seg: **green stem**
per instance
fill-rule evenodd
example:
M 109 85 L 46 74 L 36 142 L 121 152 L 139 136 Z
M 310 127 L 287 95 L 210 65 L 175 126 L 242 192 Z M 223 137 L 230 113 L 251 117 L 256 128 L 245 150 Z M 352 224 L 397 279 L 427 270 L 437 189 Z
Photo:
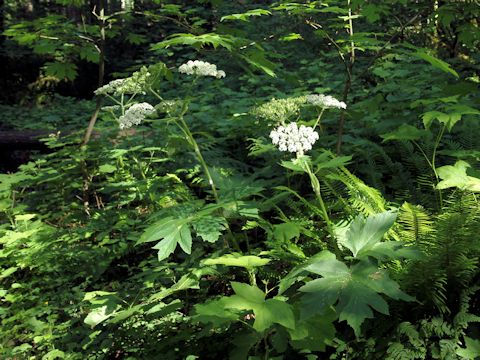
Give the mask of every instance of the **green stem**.
M 214 198 L 217 204 L 219 203 L 219 199 L 217 191 L 212 177 L 205 160 L 196 141 L 193 136 L 182 115 L 179 119 L 183 131 L 187 137 L 190 144 L 193 148 L 197 158 L 201 165 L 207 178 L 209 184 L 212 190 Z
M 322 128 L 320 124 L 320 121 L 323 114 L 325 110 L 325 108 L 322 108 L 313 127 L 313 129 L 314 131 L 316 127 L 319 126 L 321 132 L 323 132 Z
M 187 113 L 190 100 L 190 95 L 195 84 L 198 78 L 198 76 L 193 80 L 191 85 L 187 91 L 186 100 L 184 101 L 182 110 L 175 121 L 175 123 L 183 133 L 187 139 L 188 142 L 193 149 L 195 153 L 197 159 L 200 163 L 206 176 L 214 197 L 216 203 L 220 205 L 220 200 L 217 192 L 216 187 L 207 164 L 195 139 L 189 127 L 184 118 L 184 115 Z M 232 243 L 236 250 L 240 251 L 241 250 L 230 228 L 227 223 L 228 233 Z M 163 98 L 154 90 L 151 88 L 149 89 L 159 100 L 163 101 Z M 228 241 L 226 245 L 228 248 Z
M 331 247 L 335 250 L 336 254 L 341 254 L 337 244 L 331 221 L 328 214 L 321 192 L 320 182 L 312 170 L 310 166 L 309 162 L 305 162 L 305 168 L 310 178 L 312 189 L 313 189 L 320 206 L 320 208 L 327 226 L 327 230 L 331 238 Z
M 435 175 L 438 185 L 439 179 L 439 178 L 438 174 L 436 170 L 436 156 L 437 150 L 444 133 L 446 128 L 446 124 L 442 124 L 441 130 L 439 132 L 436 139 L 432 155 L 431 165 Z M 443 200 L 442 191 L 438 189 L 439 199 L 439 208 L 441 209 L 443 206 Z

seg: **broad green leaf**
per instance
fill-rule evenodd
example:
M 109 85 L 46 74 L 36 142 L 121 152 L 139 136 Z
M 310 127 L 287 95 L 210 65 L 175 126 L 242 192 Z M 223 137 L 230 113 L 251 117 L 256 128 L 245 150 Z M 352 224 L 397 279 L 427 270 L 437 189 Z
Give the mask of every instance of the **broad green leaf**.
M 348 165 L 351 160 L 352 160 L 352 156 L 335 156 L 334 158 L 330 158 L 324 159 L 321 162 L 320 160 L 323 156 L 318 157 L 320 158 L 315 159 L 314 163 L 315 167 L 315 173 L 316 173 L 320 170 L 325 169 L 340 168 L 340 167 Z M 328 156 L 332 156 L 327 152 L 323 154 L 325 154 Z
M 182 302 L 178 299 L 176 299 L 171 302 L 167 304 L 162 302 L 148 309 L 145 313 L 148 314 L 155 314 L 155 317 L 162 317 L 171 313 L 176 310 L 182 308 Z
M 60 359 L 64 359 L 66 358 L 66 354 L 62 351 L 58 349 L 54 349 L 42 356 L 41 360 L 51 360 Z
M 225 218 L 218 216 L 207 215 L 205 216 L 200 216 L 199 218 L 192 221 L 192 226 L 197 235 L 201 237 L 205 241 L 212 243 L 216 242 L 220 237 L 222 232 L 226 227 L 226 223 Z
M 177 245 L 177 243 L 178 239 L 176 237 L 172 236 L 167 236 L 153 247 L 151 248 L 158 250 L 158 260 L 160 261 L 167 258 L 168 256 L 174 252 Z
M 454 70 L 451 68 L 450 64 L 446 63 L 446 62 L 435 57 L 430 54 L 428 54 L 426 50 L 422 49 L 417 49 L 417 51 L 412 53 L 412 55 L 424 60 L 430 63 L 431 65 L 440 70 L 453 75 L 457 78 L 459 77 L 458 73 Z
M 251 286 L 243 283 L 232 282 L 232 287 L 236 295 L 226 298 L 224 303 L 227 308 L 242 310 L 252 310 L 255 316 L 255 321 L 252 327 L 259 332 L 263 332 L 275 323 L 277 323 L 287 328 L 293 329 L 295 326 L 295 321 L 293 312 L 290 305 L 283 301 L 276 298 L 265 300 L 265 293 L 255 286 Z
M 480 111 L 477 110 L 469 106 L 462 104 L 456 104 L 445 107 L 445 112 L 435 111 L 429 111 L 423 114 L 422 117 L 425 128 L 429 128 L 433 120 L 437 120 L 442 124 L 446 125 L 447 129 L 450 131 L 456 123 L 460 121 L 464 115 L 480 115 Z
M 464 339 L 465 344 L 466 348 L 461 348 L 456 350 L 456 354 L 466 359 L 473 359 L 471 360 L 477 359 L 480 355 L 480 340 L 476 339 L 473 339 L 465 336 Z
M 242 332 L 235 337 L 232 342 L 233 346 L 229 354 L 229 360 L 243 360 L 247 359 L 250 360 L 254 360 L 254 357 L 249 357 L 248 355 L 252 347 L 259 342 L 262 338 L 262 334 L 255 332 L 249 331 L 247 332 Z
M 165 289 L 150 296 L 149 301 L 159 301 L 179 291 L 190 289 L 199 289 L 199 284 L 197 276 L 190 274 L 185 274 L 173 285 L 169 288 Z
M 308 349 L 311 351 L 325 351 L 326 345 L 331 345 L 336 333 L 336 330 L 333 323 L 336 319 L 336 313 L 331 309 L 320 316 L 315 316 L 308 319 L 300 321 L 296 323 L 295 329 L 287 329 L 291 339 L 290 343 L 293 348 L 302 350 L 303 349 Z
M 216 265 L 235 266 L 248 268 L 252 268 L 267 265 L 270 261 L 270 259 L 267 259 L 256 256 L 250 255 L 243 256 L 240 254 L 233 253 L 235 254 L 227 254 L 222 256 L 218 258 L 208 259 L 203 262 L 206 265 Z
M 380 135 L 384 139 L 383 142 L 394 140 L 398 140 L 402 141 L 409 140 L 416 140 L 427 134 L 425 130 L 421 130 L 413 126 L 406 124 L 402 124 L 399 128 L 394 131 Z
M 437 189 L 444 189 L 452 187 L 456 187 L 465 190 L 476 192 L 480 192 L 480 179 L 475 177 L 469 176 L 467 174 L 467 169 L 471 166 L 466 162 L 459 159 L 453 166 L 449 165 L 440 167 L 436 169 L 439 177 L 442 179 L 437 185 Z
M 124 320 L 137 313 L 142 313 L 143 311 L 142 309 L 143 305 L 137 305 L 117 312 L 112 318 L 107 321 L 110 323 L 118 323 Z
M 435 119 L 439 121 L 439 122 L 447 125 L 450 121 L 450 117 L 449 115 L 442 112 L 436 111 L 430 111 L 423 114 L 422 117 L 423 122 L 426 129 L 429 129 L 432 123 Z
M 188 45 L 193 46 L 197 48 L 201 48 L 207 45 L 210 45 L 216 48 L 219 46 L 223 47 L 232 52 L 235 38 L 227 35 L 221 35 L 213 33 L 209 33 L 200 35 L 196 35 L 185 33 L 179 33 L 171 36 L 167 39 L 150 47 L 152 50 L 156 50 L 170 47 L 171 46 L 184 45 Z
M 99 53 L 94 46 L 82 46 L 79 52 L 80 58 L 93 63 L 98 63 L 99 61 Z
M 325 260 L 332 257 L 335 258 L 335 256 L 329 252 L 325 253 L 326 252 L 321 252 L 314 255 L 308 259 L 302 264 L 297 266 L 291 270 L 289 274 L 280 280 L 278 294 L 281 295 L 296 282 L 305 278 L 306 277 L 303 273 L 307 272 L 306 268 L 310 265 L 320 260 Z
M 5 278 L 11 275 L 17 271 L 18 269 L 18 267 L 11 267 L 6 269 L 2 271 L 1 270 L 0 276 L 0 280 Z
M 281 162 L 281 166 L 290 170 L 296 171 L 299 172 L 303 172 L 305 171 L 300 164 L 299 164 L 293 160 L 288 160 L 290 161 L 283 161 Z
M 322 278 L 311 280 L 301 287 L 300 291 L 305 293 L 302 297 L 302 318 L 307 319 L 318 314 L 323 314 L 330 306 L 334 306 L 340 321 L 344 320 L 354 329 L 356 336 L 360 336 L 362 323 L 368 318 L 374 317 L 372 309 L 388 315 L 388 305 L 380 294 L 384 294 L 394 299 L 409 301 L 413 299 L 401 291 L 397 283 L 389 278 L 386 271 L 375 266 L 366 260 L 363 260 L 349 268 L 343 263 L 337 260 L 334 254 L 324 251 L 317 261 L 305 268 L 309 271 L 321 275 Z
M 340 243 L 351 251 L 354 257 L 359 257 L 373 248 L 376 244 L 380 242 L 387 231 L 388 231 L 395 221 L 397 214 L 391 211 L 387 211 L 376 215 L 372 215 L 365 219 L 362 215 L 358 216 L 354 219 L 345 233 L 343 238 L 339 239 Z
M 101 307 L 93 309 L 86 317 L 83 322 L 93 328 L 100 323 L 113 316 L 116 314 L 115 311 L 108 311 L 108 306 L 106 305 Z
M 294 222 L 286 222 L 281 224 L 277 224 L 273 226 L 273 234 L 274 238 L 282 242 L 285 242 L 298 237 L 300 236 L 301 226 Z
M 182 224 L 178 226 L 179 236 L 177 236 L 178 242 L 178 243 L 184 252 L 188 254 L 191 254 L 192 239 L 190 230 L 188 225 L 186 224 Z
M 228 16 L 224 16 L 219 20 L 222 22 L 225 20 L 234 20 L 249 21 L 249 18 L 254 16 L 271 15 L 271 12 L 267 10 L 263 9 L 254 9 L 248 11 L 244 13 L 227 15 Z
M 239 315 L 235 312 L 227 308 L 225 304 L 225 297 L 208 302 L 203 304 L 199 304 L 195 305 L 195 314 L 193 317 L 194 320 L 199 321 L 205 323 L 211 323 L 215 326 L 220 326 L 226 323 L 229 323 L 237 320 Z
M 277 65 L 271 61 L 266 58 L 264 51 L 257 49 L 246 52 L 245 54 L 239 54 L 240 57 L 244 59 L 247 63 L 256 68 L 264 72 L 268 75 L 272 77 L 276 77 L 275 69 Z
M 153 248 L 158 250 L 158 257 L 159 261 L 163 260 L 173 253 L 178 243 L 184 252 L 191 254 L 191 249 L 192 241 L 190 229 L 188 223 L 191 219 L 176 219 L 172 217 L 166 217 L 148 227 L 142 235 L 137 243 L 138 244 L 155 241 L 162 239 L 161 241 L 156 244 Z
M 117 171 L 117 167 L 113 165 L 109 164 L 104 164 L 99 167 L 99 173 L 103 174 L 108 173 L 112 173 L 116 171 Z
M 74 63 L 51 62 L 47 62 L 44 67 L 46 75 L 54 77 L 60 80 L 67 80 L 71 81 L 75 79 L 77 75 L 77 67 Z

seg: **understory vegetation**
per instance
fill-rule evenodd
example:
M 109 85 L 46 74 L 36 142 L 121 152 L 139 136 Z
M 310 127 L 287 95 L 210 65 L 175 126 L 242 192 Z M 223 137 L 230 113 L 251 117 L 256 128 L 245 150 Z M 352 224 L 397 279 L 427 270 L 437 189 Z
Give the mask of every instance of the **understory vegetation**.
M 0 108 L 0 359 L 309 359 L 480 359 L 480 56 L 479 1 L 334 0 L 289 2 L 283 1 L 2 0 L 0 54 L 3 68 Z

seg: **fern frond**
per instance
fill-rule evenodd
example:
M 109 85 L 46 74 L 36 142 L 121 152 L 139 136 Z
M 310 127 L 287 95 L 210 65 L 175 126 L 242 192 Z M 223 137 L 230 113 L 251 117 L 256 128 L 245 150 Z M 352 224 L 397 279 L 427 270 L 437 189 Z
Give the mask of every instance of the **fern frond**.
M 430 216 L 421 205 L 413 205 L 407 202 L 405 202 L 400 208 L 397 221 L 401 226 L 399 234 L 404 241 L 416 243 L 418 245 L 426 236 L 434 231 L 433 222 Z

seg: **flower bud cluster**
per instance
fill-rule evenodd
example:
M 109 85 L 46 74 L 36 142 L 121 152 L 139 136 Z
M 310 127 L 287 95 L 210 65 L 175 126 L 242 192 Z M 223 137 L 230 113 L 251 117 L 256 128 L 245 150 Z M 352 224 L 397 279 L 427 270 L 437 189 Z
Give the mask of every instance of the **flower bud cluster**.
M 303 155 L 306 151 L 311 150 L 314 143 L 319 139 L 319 135 L 313 128 L 302 125 L 299 128 L 296 122 L 292 122 L 286 126 L 279 126 L 276 130 L 271 131 L 270 136 L 274 145 L 277 145 L 280 151 L 287 151 L 295 153 L 299 156 Z
M 157 105 L 156 108 L 159 112 L 163 112 L 173 116 L 180 113 L 181 112 L 184 105 L 184 102 L 180 100 L 164 100 Z
M 222 78 L 226 76 L 225 72 L 222 70 L 217 70 L 217 66 L 214 64 L 210 64 L 210 63 L 198 60 L 191 60 L 186 63 L 181 65 L 178 69 L 179 72 L 189 75 L 206 76 L 212 76 L 218 78 Z
M 276 99 L 274 98 L 268 102 L 257 107 L 253 109 L 252 114 L 256 116 L 271 120 L 277 123 L 283 123 L 299 113 L 301 105 L 305 102 L 305 97 L 294 97 L 282 99 Z
M 121 116 L 118 120 L 120 129 L 124 129 L 132 127 L 134 125 L 138 125 L 149 115 L 154 114 L 155 110 L 153 106 L 147 103 L 138 103 L 133 105 L 126 110 L 125 114 Z
M 123 94 L 145 94 L 145 87 L 147 82 L 151 76 L 146 67 L 142 67 L 140 71 L 135 72 L 131 77 L 122 79 L 118 79 L 114 80 L 103 86 L 97 89 L 95 92 L 96 95 L 107 95 L 120 96 Z
M 346 109 L 346 104 L 343 102 L 338 100 L 331 96 L 320 94 L 311 94 L 306 97 L 306 102 L 311 104 L 317 106 L 324 108 L 333 108 Z

